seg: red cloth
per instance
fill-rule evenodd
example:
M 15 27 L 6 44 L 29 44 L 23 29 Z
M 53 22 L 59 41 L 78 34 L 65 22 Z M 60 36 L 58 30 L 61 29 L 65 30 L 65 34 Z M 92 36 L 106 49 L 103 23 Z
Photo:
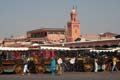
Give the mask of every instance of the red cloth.
M 53 49 L 52 52 L 52 57 L 55 57 L 55 53 Z
M 45 53 L 41 51 L 41 52 L 38 53 L 39 56 L 43 55 Z
M 19 52 L 15 52 L 15 58 L 18 58 L 19 56 Z
M 49 58 L 50 56 L 50 52 L 48 51 L 46 51 L 46 57 Z

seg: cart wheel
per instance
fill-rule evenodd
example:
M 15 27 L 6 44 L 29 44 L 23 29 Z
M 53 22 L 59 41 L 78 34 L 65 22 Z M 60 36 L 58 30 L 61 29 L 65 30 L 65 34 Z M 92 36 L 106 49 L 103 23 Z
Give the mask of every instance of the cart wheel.
M 21 74 L 23 71 L 23 69 L 21 65 L 17 66 L 15 69 L 15 73 L 17 74 Z
M 86 72 L 90 72 L 94 69 L 91 68 L 93 68 L 91 64 L 84 64 L 84 71 Z
M 44 68 L 41 66 L 36 66 L 36 72 L 39 73 L 43 73 L 44 72 Z

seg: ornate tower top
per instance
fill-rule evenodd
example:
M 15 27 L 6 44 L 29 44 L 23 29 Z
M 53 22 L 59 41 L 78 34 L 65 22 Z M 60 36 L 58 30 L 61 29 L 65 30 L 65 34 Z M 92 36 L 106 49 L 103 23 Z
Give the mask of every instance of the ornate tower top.
M 77 21 L 77 11 L 73 8 L 70 15 L 71 15 L 71 21 L 75 21 L 73 22 Z
M 74 9 L 72 9 L 71 14 L 76 14 L 76 10 Z

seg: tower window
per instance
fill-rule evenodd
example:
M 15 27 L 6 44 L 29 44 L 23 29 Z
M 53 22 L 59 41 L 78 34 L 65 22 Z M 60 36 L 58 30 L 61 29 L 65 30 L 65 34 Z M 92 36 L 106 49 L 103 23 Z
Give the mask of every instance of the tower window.
M 75 29 L 75 33 L 77 33 L 77 29 Z
M 75 22 L 75 17 L 74 20 Z

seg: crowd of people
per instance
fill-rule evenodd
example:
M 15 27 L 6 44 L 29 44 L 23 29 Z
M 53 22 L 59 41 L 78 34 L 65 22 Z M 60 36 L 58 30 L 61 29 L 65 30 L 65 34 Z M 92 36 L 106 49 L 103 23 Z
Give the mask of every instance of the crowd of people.
M 82 64 L 81 65 L 78 63 L 77 65 L 77 62 L 75 57 L 74 57 L 68 60 L 70 61 L 67 62 L 60 57 L 54 58 L 56 57 L 51 57 L 50 70 L 50 71 L 52 75 L 57 75 L 55 74 L 60 75 L 65 71 L 67 71 L 71 72 L 79 70 L 78 71 L 84 66 L 81 67 Z M 23 68 L 23 75 L 27 74 L 30 75 L 32 73 L 36 73 L 35 67 L 35 63 L 32 57 L 28 57 L 30 58 L 26 58 L 24 61 Z M 116 71 L 118 71 L 118 69 L 116 65 L 118 61 L 119 63 L 119 60 L 114 56 L 113 55 L 112 60 L 111 64 L 112 64 L 111 68 L 111 72 Z M 94 58 L 93 67 L 90 68 L 93 68 L 93 72 L 98 72 L 100 68 L 100 67 L 97 57 L 95 60 Z M 104 71 L 106 67 L 106 66 L 104 63 L 101 67 L 102 70 Z M 78 64 L 80 65 L 80 67 L 78 67 Z

